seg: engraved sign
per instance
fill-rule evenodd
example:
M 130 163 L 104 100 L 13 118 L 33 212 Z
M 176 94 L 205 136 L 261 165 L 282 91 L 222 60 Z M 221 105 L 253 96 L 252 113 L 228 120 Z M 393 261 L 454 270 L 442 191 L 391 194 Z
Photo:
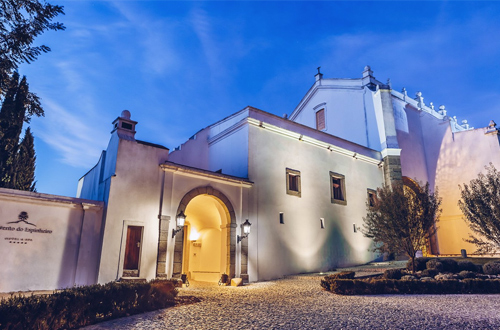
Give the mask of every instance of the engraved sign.
M 28 221 L 29 216 L 27 212 L 23 211 L 18 215 L 18 221 L 13 221 L 7 222 L 7 226 L 0 225 L 0 230 L 10 232 L 13 236 L 5 237 L 4 241 L 9 244 L 24 245 L 33 242 L 33 238 L 17 235 L 13 234 L 28 233 L 31 237 L 31 234 L 52 234 L 52 230 L 48 229 L 38 228 L 35 224 Z M 22 225 L 26 225 L 23 227 Z

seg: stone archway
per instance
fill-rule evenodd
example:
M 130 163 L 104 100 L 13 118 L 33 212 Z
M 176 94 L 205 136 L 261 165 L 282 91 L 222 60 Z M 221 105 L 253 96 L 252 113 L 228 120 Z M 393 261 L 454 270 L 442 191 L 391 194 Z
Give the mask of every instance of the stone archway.
M 233 207 L 228 198 L 220 191 L 209 186 L 192 189 L 181 199 L 176 214 L 178 214 L 185 211 L 190 201 L 194 198 L 201 195 L 207 195 L 215 199 L 223 205 L 226 215 L 226 219 L 229 219 L 228 223 L 222 228 L 224 235 L 227 235 L 225 241 L 227 242 L 226 267 L 225 273 L 229 275 L 229 278 L 234 278 L 236 270 L 235 251 L 236 253 L 236 219 Z M 184 239 L 184 227 L 182 231 L 175 236 L 174 256 L 173 265 L 173 272 L 172 276 L 177 278 L 181 276 L 183 269 Z

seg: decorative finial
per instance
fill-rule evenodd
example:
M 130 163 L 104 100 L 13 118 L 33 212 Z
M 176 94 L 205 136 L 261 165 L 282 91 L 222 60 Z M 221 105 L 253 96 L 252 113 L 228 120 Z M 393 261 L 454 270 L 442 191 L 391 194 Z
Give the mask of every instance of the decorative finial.
M 320 69 L 322 67 L 318 66 L 320 67 L 317 67 L 318 73 L 319 74 L 321 74 Z
M 433 111 L 434 109 L 434 107 L 433 102 L 430 102 L 429 106 Z
M 407 91 L 405 87 L 403 87 L 402 90 L 402 94 L 405 96 L 407 96 Z
M 489 124 L 490 129 L 491 128 L 495 128 L 497 125 L 492 119 Z
M 121 116 L 120 116 L 121 118 L 128 119 L 128 121 L 131 117 L 131 115 L 130 111 L 126 110 L 124 110 L 121 112 Z
M 438 111 L 441 115 L 446 116 L 447 112 L 447 110 L 446 110 L 444 105 L 440 105 L 439 107 L 439 111 Z
M 391 80 L 389 77 L 387 80 L 387 84 L 389 87 L 390 89 L 391 87 Z

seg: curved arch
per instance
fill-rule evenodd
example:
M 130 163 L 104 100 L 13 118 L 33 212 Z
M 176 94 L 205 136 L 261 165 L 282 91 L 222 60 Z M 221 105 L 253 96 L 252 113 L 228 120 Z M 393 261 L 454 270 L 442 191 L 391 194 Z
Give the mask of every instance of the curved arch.
M 234 209 L 228 198 L 220 191 L 210 186 L 209 186 L 195 188 L 184 195 L 179 204 L 176 214 L 178 214 L 185 211 L 187 206 L 192 199 L 200 195 L 208 195 L 219 201 L 224 208 L 228 222 L 223 228 L 226 230 L 228 246 L 227 247 L 226 272 L 229 276 L 229 278 L 235 278 L 236 263 L 235 259 L 236 243 L 236 219 Z M 184 228 L 181 233 L 175 236 L 173 277 L 180 277 L 183 269 L 184 235 Z

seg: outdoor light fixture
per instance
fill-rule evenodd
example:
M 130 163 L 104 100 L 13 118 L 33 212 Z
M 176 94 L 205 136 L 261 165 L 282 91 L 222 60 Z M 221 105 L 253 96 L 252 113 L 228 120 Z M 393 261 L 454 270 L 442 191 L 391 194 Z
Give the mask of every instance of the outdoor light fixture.
M 176 221 L 177 229 L 173 229 L 172 236 L 173 239 L 177 233 L 182 230 L 182 229 L 184 225 L 186 216 L 185 215 L 182 209 L 178 215 L 177 214 Z
M 243 230 L 244 235 L 240 236 L 241 235 L 237 235 L 237 243 L 239 243 L 242 239 L 247 238 L 250 232 L 251 223 L 250 223 L 248 219 L 246 219 L 246 221 L 242 224 Z

